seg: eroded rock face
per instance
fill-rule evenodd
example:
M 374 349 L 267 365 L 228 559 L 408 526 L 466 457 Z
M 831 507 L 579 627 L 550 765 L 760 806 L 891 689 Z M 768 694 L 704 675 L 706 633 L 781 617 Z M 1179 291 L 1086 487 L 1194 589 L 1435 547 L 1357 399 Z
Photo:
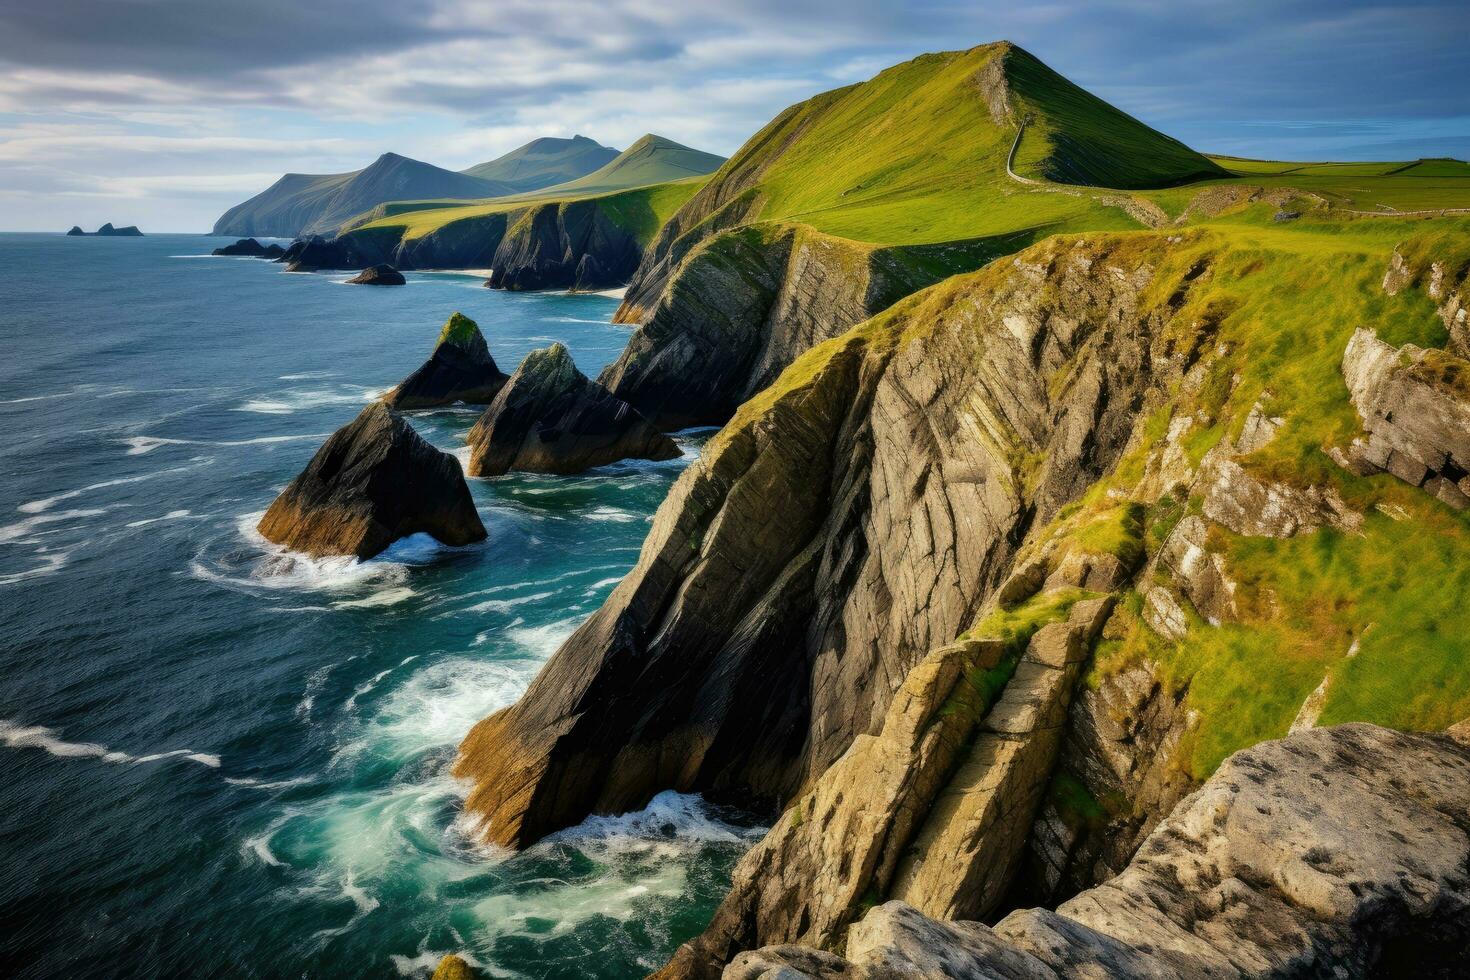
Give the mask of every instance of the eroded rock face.
M 1343 355 L 1342 371 L 1368 438 L 1355 440 L 1345 454 L 1337 454 L 1339 462 L 1359 472 L 1386 471 L 1415 486 L 1419 486 L 1458 510 L 1470 506 L 1470 362 L 1444 351 L 1405 345 L 1398 349 L 1380 341 L 1372 331 L 1362 327 L 1354 333 Z
M 665 430 L 705 424 L 724 424 L 742 402 L 765 388 L 801 354 L 944 276 L 938 269 L 957 271 L 977 267 L 1009 247 L 997 241 L 900 248 L 877 248 L 826 235 L 801 226 L 762 226 L 736 230 L 708 239 L 690 251 L 686 262 L 668 276 L 668 283 L 618 360 L 605 369 L 599 380 Z
M 262 535 L 279 545 L 312 555 L 353 555 L 366 560 L 403 536 L 425 532 L 447 545 L 462 546 L 487 537 L 456 459 L 430 445 L 381 401 L 365 408 L 354 421 L 331 435 L 304 469 L 274 501 L 257 526 Z
M 469 475 L 479 477 L 496 476 L 512 471 L 569 474 L 628 458 L 664 460 L 682 455 L 671 439 L 655 430 L 633 408 L 578 372 L 567 349 L 559 343 L 528 354 L 513 376 L 506 382 L 466 438 L 471 448 Z
M 436 346 L 428 361 L 382 398 L 384 402 L 394 409 L 417 409 L 449 405 L 459 402 L 470 404 L 489 404 L 508 379 L 498 368 L 476 323 L 461 313 L 455 312 L 442 328 Z
M 1084 976 L 1131 978 L 1200 977 L 1286 978 L 1403 976 L 1452 977 L 1470 969 L 1470 757 L 1466 745 L 1448 736 L 1405 734 L 1358 723 L 1300 733 L 1239 752 L 1153 831 L 1124 872 L 1056 908 L 1013 912 L 992 928 L 975 922 L 940 922 L 896 901 L 873 910 L 848 933 L 845 960 L 779 946 L 747 955 L 726 970 L 726 977 L 760 976 L 760 969 L 785 968 L 790 976 L 870 978 L 997 977 L 1031 980 Z
M 364 269 L 358 275 L 347 280 L 348 284 L 359 284 L 389 286 L 398 286 L 405 285 L 406 281 L 401 273 L 392 266 L 387 264 L 377 264 Z
M 593 813 L 636 809 L 661 789 L 733 791 L 790 801 L 847 751 L 857 734 L 876 732 L 901 681 L 928 652 L 955 641 L 998 587 L 1027 528 L 1082 492 L 1114 461 L 1131 434 L 1137 403 L 1151 384 L 1167 384 L 1170 371 L 1143 369 L 1152 332 L 1187 298 L 1187 283 L 1157 291 L 1160 306 L 1140 311 L 1137 298 L 1153 276 L 1147 253 L 1053 240 L 1012 260 L 913 297 L 866 326 L 811 350 L 771 388 L 749 402 L 678 482 L 657 516 L 637 567 L 548 664 L 519 703 L 479 724 L 466 739 L 456 771 L 477 781 L 467 805 L 491 840 L 518 847 Z
M 345 239 L 325 239 L 319 236 L 294 241 L 276 260 L 285 264 L 287 272 L 312 272 L 320 270 L 361 269 L 376 261 L 367 259 Z

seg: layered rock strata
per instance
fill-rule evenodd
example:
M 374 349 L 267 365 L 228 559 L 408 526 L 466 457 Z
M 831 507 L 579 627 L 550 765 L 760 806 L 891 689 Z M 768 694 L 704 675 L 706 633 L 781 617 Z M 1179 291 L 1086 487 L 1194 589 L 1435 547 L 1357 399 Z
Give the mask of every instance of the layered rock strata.
M 499 392 L 466 437 L 471 451 L 468 474 L 479 477 L 497 476 L 512 471 L 570 474 L 625 459 L 667 460 L 682 455 L 672 440 L 654 429 L 637 411 L 579 372 L 566 348 L 559 343 L 530 353 Z
M 631 232 L 612 220 L 596 200 L 539 205 L 520 213 L 505 233 L 491 261 L 492 274 L 485 286 L 513 290 L 571 289 L 576 290 L 597 290 L 623 285 L 638 266 L 643 247 Z
M 844 957 L 796 946 L 776 946 L 738 956 L 723 973 L 730 980 L 759 977 L 878 978 L 993 977 L 1032 980 L 1085 976 L 1140 978 L 1219 976 L 1279 980 L 1304 977 L 1459 976 L 1470 967 L 1470 748 L 1450 736 L 1405 734 L 1360 723 L 1305 732 L 1239 752 L 1153 831 L 1123 873 L 1057 907 L 1013 912 L 992 927 L 973 921 L 939 921 L 899 901 L 876 908 L 848 932 Z
M 913 297 L 868 324 L 813 349 L 738 413 L 676 485 L 657 516 L 636 568 L 545 667 L 521 701 L 476 726 L 464 743 L 456 771 L 477 781 L 467 805 L 492 841 L 519 847 L 589 814 L 635 809 L 661 789 L 732 791 L 791 801 L 843 755 L 858 734 L 877 732 L 902 679 L 928 652 L 953 642 L 986 605 L 1030 528 L 1079 494 L 1110 466 L 1129 439 L 1140 401 L 1189 367 L 1190 349 L 1149 347 L 1200 274 L 1176 267 L 1142 299 L 1163 256 L 1125 240 L 1098 245 L 1062 239 Z
M 456 459 L 430 445 L 382 402 L 375 402 L 326 440 L 307 466 L 270 505 L 257 528 L 270 541 L 309 555 L 353 555 L 364 560 L 378 554 L 399 538 L 423 532 L 448 545 L 461 547 L 487 537 Z
M 383 401 L 391 407 L 400 410 L 439 407 L 461 402 L 469 404 L 489 404 L 504 386 L 508 378 L 498 368 L 476 322 L 456 311 L 442 329 L 431 357 L 402 382 L 383 396 Z

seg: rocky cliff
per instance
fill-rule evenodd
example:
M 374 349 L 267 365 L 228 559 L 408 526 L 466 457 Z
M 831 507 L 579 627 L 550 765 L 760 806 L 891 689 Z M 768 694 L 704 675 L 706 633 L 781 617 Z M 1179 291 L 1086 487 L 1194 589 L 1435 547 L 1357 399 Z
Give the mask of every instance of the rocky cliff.
M 631 809 L 666 787 L 771 801 L 783 814 L 737 869 L 730 894 L 705 933 L 679 952 L 666 976 L 711 976 L 742 950 L 791 941 L 852 953 L 852 931 L 875 904 L 898 899 L 938 918 L 979 917 L 1065 899 L 1124 870 L 1142 841 L 1235 750 L 1292 732 L 1359 718 L 1408 729 L 1439 729 L 1470 713 L 1470 683 L 1452 636 L 1470 620 L 1451 597 L 1469 584 L 1470 531 L 1434 478 L 1458 486 L 1459 357 L 1438 347 L 1450 333 L 1421 296 L 1380 286 L 1394 230 L 1273 229 L 1269 226 L 1054 238 L 917 294 L 802 355 L 741 407 L 669 494 L 634 570 L 548 664 L 520 702 L 480 723 L 467 738 L 456 770 L 477 783 L 467 805 L 489 839 L 517 847 L 592 813 Z M 1421 464 L 1409 477 L 1358 464 L 1354 449 L 1377 434 Z M 1373 321 L 1382 353 L 1354 329 Z
M 1470 749 L 1452 737 L 1403 734 L 1367 725 L 1344 725 L 1269 742 L 1238 753 L 1152 833 L 1123 873 L 1057 907 L 1013 912 L 992 927 L 973 921 L 939 921 L 898 900 L 874 909 L 850 929 L 845 958 L 790 945 L 740 955 L 724 972 L 726 980 L 753 980 L 757 977 L 864 978 L 1006 977 L 1010 980 L 1052 980 L 1077 976 L 1296 978 L 1300 977 L 1461 976 L 1470 966 L 1470 842 Z
M 623 285 L 637 267 L 643 247 L 631 231 L 615 222 L 594 199 L 536 206 L 515 214 L 491 261 L 492 274 L 486 286 L 515 290 L 562 289 L 594 290 Z
M 804 225 L 763 224 L 741 228 L 702 241 L 684 260 L 617 361 L 607 367 L 598 380 L 665 429 L 726 422 L 740 404 L 769 385 L 799 354 L 885 309 L 901 298 L 958 271 L 968 270 L 1029 240 L 1030 234 L 929 246 L 877 247 L 822 234 Z M 629 298 L 619 316 L 639 300 Z

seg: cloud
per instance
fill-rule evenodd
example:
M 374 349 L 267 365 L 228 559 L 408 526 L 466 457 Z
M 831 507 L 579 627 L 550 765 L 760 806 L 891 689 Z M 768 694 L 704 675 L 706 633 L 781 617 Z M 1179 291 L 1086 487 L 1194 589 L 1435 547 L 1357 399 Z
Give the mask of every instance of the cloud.
M 582 133 L 621 147 L 648 130 L 726 154 L 790 103 L 922 53 L 1008 38 L 1022 44 L 1064 74 L 1146 121 L 1201 147 L 1243 149 L 1257 138 L 1275 155 L 1352 153 L 1355 146 L 1402 146 L 1407 153 L 1470 153 L 1470 136 L 1430 123 L 1470 116 L 1464 76 L 1470 8 L 1461 0 L 1399 4 L 1333 0 L 1243 0 L 1227 5 L 1197 0 L 982 5 L 954 0 L 807 0 L 495 0 L 254 0 L 247 4 L 199 3 L 195 0 L 50 0 L 0 5 L 0 187 L 43 195 L 58 182 L 95 200 L 99 218 L 110 194 L 130 205 L 169 204 L 168 175 L 188 175 L 192 205 L 168 213 L 205 228 L 219 210 L 261 189 L 259 175 L 286 171 L 333 172 L 358 168 L 388 149 L 457 169 L 485 160 L 539 135 Z M 44 201 L 9 194 L 5 221 L 54 226 Z M 1342 124 L 1332 132 L 1292 129 L 1292 121 L 1316 119 Z

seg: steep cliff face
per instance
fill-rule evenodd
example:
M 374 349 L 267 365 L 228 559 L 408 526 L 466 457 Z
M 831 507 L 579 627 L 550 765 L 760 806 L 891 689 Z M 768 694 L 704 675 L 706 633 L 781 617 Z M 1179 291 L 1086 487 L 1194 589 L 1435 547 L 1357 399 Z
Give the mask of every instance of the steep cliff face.
M 740 404 L 768 386 L 802 353 L 886 309 L 899 299 L 956 272 L 971 269 L 1029 239 L 1029 234 L 932 246 L 877 247 L 824 235 L 804 225 L 756 225 L 719 235 L 700 244 L 688 256 L 622 354 L 599 376 L 602 383 L 665 429 L 726 422 Z
M 515 290 L 564 289 L 594 290 L 622 285 L 637 267 L 643 249 L 633 232 L 615 222 L 594 200 L 563 203 L 552 203 L 528 209 L 514 217 L 491 262 L 493 271 L 487 286 Z
M 1121 240 L 1090 245 L 1060 239 L 977 274 L 948 281 L 803 356 L 772 386 L 746 404 L 677 485 L 660 511 L 636 569 L 551 661 L 518 704 L 478 725 L 466 740 L 458 770 L 478 783 L 468 802 L 491 840 L 520 846 L 588 814 L 638 807 L 660 789 L 735 790 L 788 800 L 835 762 L 858 734 L 875 730 L 904 676 L 930 650 L 949 643 L 974 621 L 1028 531 L 1097 479 L 1126 444 L 1139 400 L 1168 374 L 1148 372 L 1150 339 L 1185 295 L 1178 288 L 1148 289 L 1166 252 Z
M 875 909 L 850 930 L 845 958 L 793 946 L 777 946 L 741 956 L 723 974 L 729 980 L 771 976 L 858 980 L 870 978 L 998 977 L 1037 980 L 1082 976 L 1133 978 L 1221 976 L 1280 980 L 1328 975 L 1351 978 L 1382 976 L 1453 977 L 1470 968 L 1470 849 L 1465 807 L 1470 798 L 1470 749 L 1452 737 L 1401 734 L 1366 724 L 1303 733 L 1238 753 L 1154 832 L 1120 876 L 1057 907 L 1014 912 L 991 928 L 974 921 L 940 922 L 899 901 Z

